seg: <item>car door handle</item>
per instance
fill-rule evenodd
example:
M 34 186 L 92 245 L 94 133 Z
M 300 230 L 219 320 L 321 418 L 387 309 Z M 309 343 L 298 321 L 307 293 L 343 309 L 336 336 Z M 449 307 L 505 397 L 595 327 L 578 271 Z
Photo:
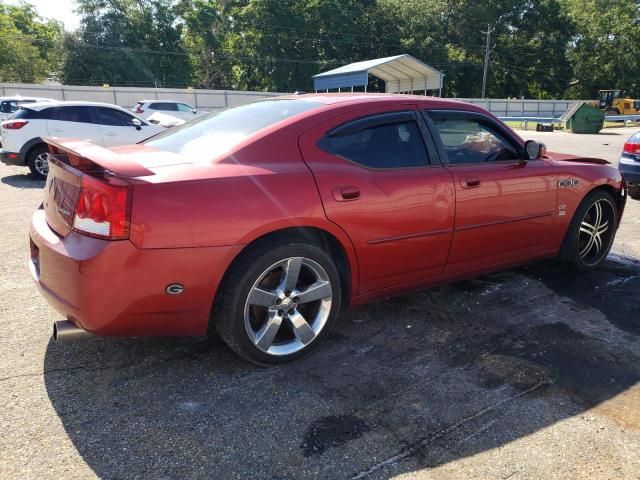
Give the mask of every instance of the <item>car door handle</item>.
M 358 187 L 354 186 L 341 186 L 333 189 L 333 196 L 336 201 L 349 201 L 356 200 L 361 198 L 361 193 Z
M 461 183 L 463 188 L 476 188 L 480 186 L 480 179 L 476 177 L 465 177 L 467 178 L 463 178 Z
M 60 128 L 51 128 L 48 130 L 55 132 L 61 132 L 64 130 Z
M 105 132 L 104 134 L 105 136 L 109 136 L 112 137 L 117 136 L 117 133 L 115 132 Z

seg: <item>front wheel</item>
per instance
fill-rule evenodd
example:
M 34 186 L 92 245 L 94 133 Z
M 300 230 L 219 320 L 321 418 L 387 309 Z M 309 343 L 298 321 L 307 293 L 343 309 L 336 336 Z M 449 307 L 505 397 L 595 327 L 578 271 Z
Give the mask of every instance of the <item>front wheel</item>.
M 640 185 L 634 185 L 632 186 L 628 186 L 628 194 L 631 198 L 636 200 L 640 200 Z
M 340 278 L 332 259 L 326 252 L 316 245 L 297 243 L 283 245 L 266 245 L 245 252 L 226 277 L 214 309 L 214 324 L 222 339 L 237 353 L 251 362 L 262 365 L 280 364 L 306 355 L 326 337 L 340 309 L 341 297 Z
M 613 197 L 604 190 L 596 190 L 587 195 L 577 210 L 567 232 L 560 254 L 561 258 L 573 264 L 580 270 L 590 270 L 596 268 L 607 256 L 613 243 L 617 226 L 617 208 Z

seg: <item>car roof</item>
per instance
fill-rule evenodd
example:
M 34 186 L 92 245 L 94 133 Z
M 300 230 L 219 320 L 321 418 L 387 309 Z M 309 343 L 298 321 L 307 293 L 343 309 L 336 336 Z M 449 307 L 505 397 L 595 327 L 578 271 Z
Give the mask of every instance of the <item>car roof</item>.
M 103 107 L 114 108 L 124 110 L 122 107 L 113 104 L 98 102 L 76 101 L 50 101 L 48 102 L 39 102 L 27 105 L 23 105 L 22 108 L 27 108 L 33 110 L 41 110 L 45 108 L 49 108 L 53 106 L 59 107 L 72 106 L 98 106 Z
M 182 103 L 186 104 L 187 102 L 180 100 L 171 100 L 161 99 L 163 100 L 157 99 L 143 99 L 145 100 L 140 100 L 135 103 Z

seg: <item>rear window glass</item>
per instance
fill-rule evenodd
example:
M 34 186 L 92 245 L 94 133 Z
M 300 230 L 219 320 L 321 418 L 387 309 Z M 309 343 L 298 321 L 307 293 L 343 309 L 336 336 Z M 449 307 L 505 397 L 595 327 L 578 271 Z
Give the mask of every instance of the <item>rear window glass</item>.
M 197 159 L 204 156 L 208 159 L 227 152 L 240 143 L 249 136 L 267 127 L 306 111 L 321 107 L 323 103 L 301 100 L 279 100 L 275 99 L 261 101 L 227 109 L 209 114 L 191 121 L 183 125 L 170 129 L 147 141 L 146 145 L 159 149 L 192 156 Z
M 50 112 L 54 109 L 50 108 L 39 110 L 33 110 L 28 108 L 24 108 L 18 107 L 18 110 L 10 117 L 13 119 L 48 119 L 50 116 Z

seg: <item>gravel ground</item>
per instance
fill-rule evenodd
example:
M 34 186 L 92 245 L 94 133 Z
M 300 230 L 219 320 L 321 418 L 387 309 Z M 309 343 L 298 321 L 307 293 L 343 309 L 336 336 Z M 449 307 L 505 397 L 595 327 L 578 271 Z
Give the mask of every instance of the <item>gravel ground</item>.
M 94 339 L 72 344 L 55 345 L 50 338 L 51 322 L 59 318 L 37 294 L 27 269 L 29 217 L 40 201 L 42 183 L 32 180 L 24 168 L 0 166 L 0 228 L 5 249 L 0 269 L 0 311 L 3 330 L 0 341 L 0 479 L 53 478 L 284 478 L 539 479 L 640 479 L 640 238 L 640 202 L 630 201 L 610 260 L 598 271 L 580 276 L 549 261 L 375 303 L 346 312 L 331 336 L 318 352 L 292 365 L 269 369 L 251 367 L 229 351 L 219 339 Z M 529 138 L 542 139 L 551 150 L 577 152 L 615 161 L 630 130 L 619 128 L 594 137 L 554 133 L 524 133 Z

